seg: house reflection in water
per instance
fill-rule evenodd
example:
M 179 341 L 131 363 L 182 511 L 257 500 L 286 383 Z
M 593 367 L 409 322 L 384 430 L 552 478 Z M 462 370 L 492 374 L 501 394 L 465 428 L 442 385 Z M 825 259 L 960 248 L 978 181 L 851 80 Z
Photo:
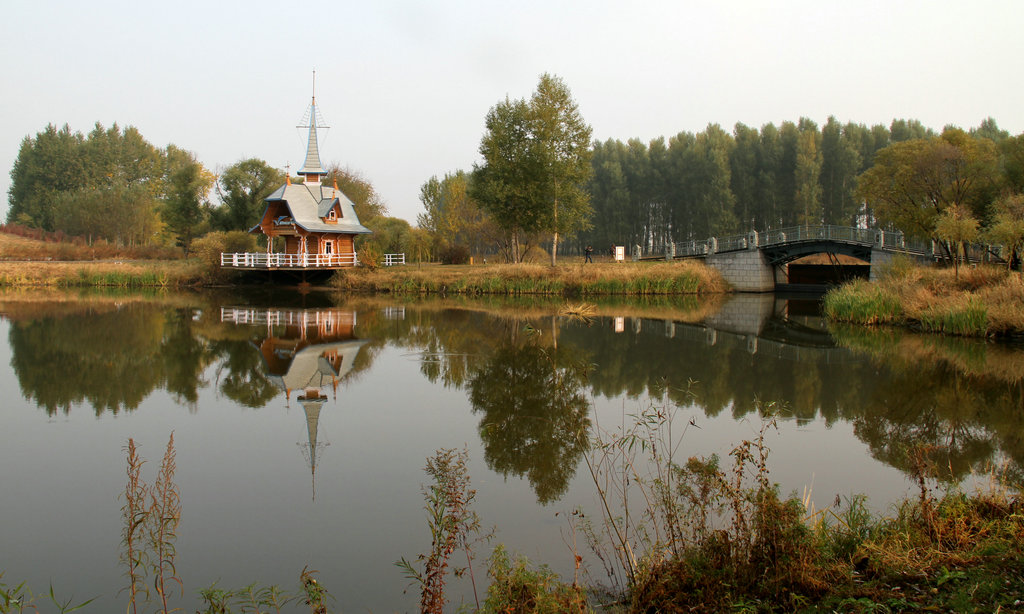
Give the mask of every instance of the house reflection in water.
M 285 393 L 286 405 L 290 403 L 292 392 L 298 393 L 296 399 L 303 407 L 307 425 L 307 443 L 300 443 L 311 471 L 315 499 L 315 481 L 318 453 L 326 444 L 318 441 L 318 424 L 321 411 L 327 401 L 328 387 L 333 400 L 337 400 L 339 384 L 352 369 L 357 353 L 369 340 L 355 338 L 356 312 L 337 309 L 265 309 L 225 307 L 221 309 L 221 321 L 239 325 L 264 326 L 267 334 L 257 346 L 263 358 L 268 380 Z

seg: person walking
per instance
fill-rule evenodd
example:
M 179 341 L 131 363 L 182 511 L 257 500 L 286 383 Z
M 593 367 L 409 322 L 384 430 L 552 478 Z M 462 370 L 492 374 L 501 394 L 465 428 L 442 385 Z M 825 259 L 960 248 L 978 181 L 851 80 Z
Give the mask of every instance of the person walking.
M 584 263 L 588 262 L 593 263 L 592 256 L 593 250 L 592 246 L 589 245 L 585 247 L 585 259 Z

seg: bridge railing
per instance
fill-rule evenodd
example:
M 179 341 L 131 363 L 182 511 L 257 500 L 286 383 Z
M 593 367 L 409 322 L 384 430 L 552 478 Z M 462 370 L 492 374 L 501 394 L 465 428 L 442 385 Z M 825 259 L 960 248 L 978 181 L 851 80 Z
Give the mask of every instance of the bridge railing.
M 935 253 L 932 241 L 909 239 L 901 232 L 892 232 L 882 230 L 830 225 L 816 225 L 814 226 L 796 226 L 759 232 L 697 240 L 686 241 L 675 244 L 675 257 L 697 256 L 749 249 L 753 247 L 761 247 L 806 241 L 827 240 L 877 247 L 889 250 L 928 255 Z M 656 252 L 652 251 L 650 255 L 655 256 Z

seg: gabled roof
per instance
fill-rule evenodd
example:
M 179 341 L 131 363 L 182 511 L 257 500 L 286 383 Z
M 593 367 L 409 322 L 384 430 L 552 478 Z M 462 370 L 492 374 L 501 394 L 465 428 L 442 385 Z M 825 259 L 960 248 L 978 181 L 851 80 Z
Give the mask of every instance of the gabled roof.
M 356 356 L 363 345 L 370 342 L 365 339 L 353 339 L 344 341 L 311 345 L 296 352 L 284 373 L 267 373 L 267 379 L 282 390 L 302 390 L 308 388 L 317 388 L 331 384 L 334 378 L 341 379 L 351 371 Z M 328 352 L 334 352 L 342 358 L 337 371 L 323 355 Z
M 292 215 L 296 225 L 308 231 L 348 234 L 369 234 L 373 232 L 360 223 L 351 200 L 339 190 L 317 183 L 287 184 L 279 188 L 265 199 L 268 204 L 275 201 L 284 201 Z M 325 223 L 322 219 L 334 204 L 339 205 L 340 213 L 336 223 Z

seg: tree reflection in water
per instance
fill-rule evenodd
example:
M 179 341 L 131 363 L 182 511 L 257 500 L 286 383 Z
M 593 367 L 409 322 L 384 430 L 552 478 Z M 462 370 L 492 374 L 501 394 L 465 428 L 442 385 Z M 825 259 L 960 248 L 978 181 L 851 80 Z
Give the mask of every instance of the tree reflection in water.
M 589 402 L 584 390 L 586 379 L 585 369 L 577 364 L 567 364 L 556 349 L 529 344 L 518 346 L 510 344 L 496 350 L 486 365 L 472 376 L 469 385 L 469 397 L 474 413 L 482 413 L 479 430 L 485 449 L 485 458 L 490 468 L 504 475 L 526 476 L 541 503 L 555 502 L 564 493 L 586 448 L 586 434 L 589 427 Z
M 613 333 L 606 317 L 590 328 L 552 316 L 525 317 L 516 312 L 407 306 L 394 318 L 377 305 L 360 310 L 358 317 L 363 346 L 344 368 L 336 364 L 338 380 L 372 370 L 374 359 L 390 346 L 410 350 L 420 357 L 420 371 L 429 382 L 466 391 L 472 412 L 479 415 L 479 430 L 489 467 L 503 475 L 526 476 L 540 501 L 553 502 L 564 492 L 584 452 L 590 397 L 651 396 L 689 405 L 693 399 L 672 396 L 695 380 L 696 402 L 709 417 L 728 412 L 740 419 L 755 410 L 755 399 L 778 402 L 798 421 L 848 422 L 876 459 L 910 473 L 913 451 L 925 448 L 951 481 L 1005 460 L 1018 478 L 1024 475 L 1024 353 L 1019 347 L 900 332 L 838 328 L 819 357 L 813 347 L 800 347 L 803 358 L 793 361 L 766 351 L 767 342 L 752 345 L 748 336 L 707 329 L 662 315 L 655 319 L 636 318 L 626 333 Z M 283 392 L 277 370 L 269 369 L 258 347 L 268 334 L 292 340 L 291 330 L 223 324 L 217 307 L 112 301 L 57 309 L 34 304 L 17 309 L 7 306 L 12 368 L 24 396 L 50 415 L 87 404 L 97 415 L 135 410 L 154 390 L 165 389 L 179 402 L 193 408 L 203 388 L 215 385 L 219 394 L 247 407 L 263 407 Z M 308 330 L 296 338 L 333 343 L 352 338 L 351 328 L 321 334 Z M 575 363 L 582 358 L 595 367 L 586 374 Z M 528 328 L 546 331 L 537 337 L 520 334 Z

